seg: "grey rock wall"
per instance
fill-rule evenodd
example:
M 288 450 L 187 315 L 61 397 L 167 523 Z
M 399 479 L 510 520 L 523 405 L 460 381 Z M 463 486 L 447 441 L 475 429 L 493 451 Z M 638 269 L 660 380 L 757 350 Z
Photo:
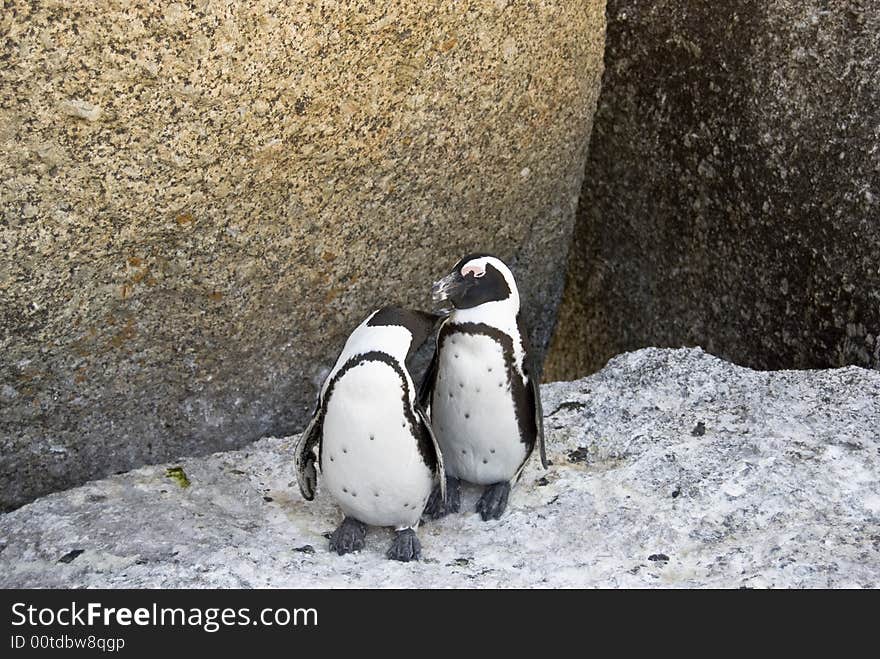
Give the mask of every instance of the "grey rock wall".
M 567 286 L 548 371 L 552 378 L 572 378 L 598 369 L 613 354 L 643 346 L 700 345 L 715 354 L 756 368 L 813 368 L 851 364 L 880 368 L 880 84 L 880 6 L 875 0 L 734 0 L 726 3 L 703 0 L 609 0 L 606 67 L 580 205 Z

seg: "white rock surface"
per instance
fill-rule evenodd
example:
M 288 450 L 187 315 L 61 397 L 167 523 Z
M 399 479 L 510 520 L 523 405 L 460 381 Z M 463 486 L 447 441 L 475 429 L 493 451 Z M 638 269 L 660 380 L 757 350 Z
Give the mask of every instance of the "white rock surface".
M 466 490 L 467 512 L 421 526 L 424 561 L 405 565 L 384 559 L 391 532 L 371 528 L 364 551 L 343 557 L 329 554 L 324 536 L 340 520 L 336 507 L 320 489 L 315 503 L 305 503 L 297 492 L 290 458 L 294 437 L 265 439 L 244 450 L 179 461 L 192 483 L 185 489 L 164 474 L 166 466 L 152 466 L 45 497 L 0 518 L 0 587 L 116 587 L 560 587 L 583 586 L 624 587 L 880 587 L 880 373 L 854 367 L 825 371 L 757 372 L 731 365 L 695 349 L 647 349 L 614 358 L 602 372 L 576 382 L 547 384 L 543 389 L 551 467 L 545 474 L 533 462 L 514 493 L 504 518 L 485 524 L 471 511 L 478 493 Z M 67 563 L 58 561 L 75 550 L 83 551 Z

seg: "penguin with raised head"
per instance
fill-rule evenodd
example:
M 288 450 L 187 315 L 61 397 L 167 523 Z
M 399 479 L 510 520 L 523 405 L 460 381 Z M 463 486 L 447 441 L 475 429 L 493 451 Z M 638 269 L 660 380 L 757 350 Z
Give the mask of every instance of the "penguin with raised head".
M 512 272 L 499 258 L 486 254 L 474 254 L 461 259 L 449 275 L 434 284 L 432 292 L 435 303 L 450 303 L 453 309 L 440 328 L 434 358 L 420 388 L 420 401 L 430 412 L 432 427 L 444 457 L 446 476 L 446 492 L 437 487 L 429 500 L 425 512 L 428 517 L 437 518 L 460 509 L 460 480 L 486 486 L 476 508 L 483 520 L 498 519 L 506 508 L 511 487 L 518 478 L 537 444 L 543 467 L 546 463 L 538 370 L 534 364 L 527 343 L 527 334 L 520 317 L 520 298 Z
M 406 360 L 432 333 L 438 316 L 394 307 L 385 307 L 374 312 L 352 332 L 320 391 L 313 417 L 297 443 L 295 457 L 297 476 L 301 493 L 306 500 L 314 499 L 317 483 L 317 461 L 326 487 L 344 513 L 343 521 L 330 538 L 330 549 L 341 555 L 365 547 L 366 525 L 393 527 L 397 533 L 386 556 L 399 561 L 419 560 L 421 548 L 415 532 L 437 475 L 445 488 L 443 460 L 426 415 L 418 402 L 415 387 L 405 364 Z

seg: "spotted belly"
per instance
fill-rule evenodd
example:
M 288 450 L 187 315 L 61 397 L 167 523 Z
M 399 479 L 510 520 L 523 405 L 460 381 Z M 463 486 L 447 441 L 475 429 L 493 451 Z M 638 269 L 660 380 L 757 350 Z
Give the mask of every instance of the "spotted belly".
M 445 337 L 438 356 L 438 367 L 431 403 L 432 426 L 443 453 L 446 471 L 450 475 L 475 484 L 490 484 L 509 480 L 514 476 L 526 457 L 526 446 L 521 440 L 511 389 L 502 346 L 488 335 L 454 333 Z
M 346 515 L 370 525 L 402 528 L 416 525 L 432 488 L 433 476 L 420 453 L 413 423 L 404 412 L 401 381 L 394 369 L 381 362 L 366 362 L 352 368 L 338 380 L 326 405 L 321 452 L 321 466 L 324 485 Z

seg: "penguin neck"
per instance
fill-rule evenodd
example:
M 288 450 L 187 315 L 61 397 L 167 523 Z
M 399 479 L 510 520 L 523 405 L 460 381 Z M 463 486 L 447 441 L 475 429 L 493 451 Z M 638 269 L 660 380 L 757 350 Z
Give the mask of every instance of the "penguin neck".
M 410 333 L 405 327 L 389 325 L 368 326 L 366 321 L 350 335 L 334 367 L 326 379 L 322 391 L 322 397 L 326 392 L 329 384 L 348 361 L 371 352 L 379 352 L 387 354 L 400 364 L 408 383 L 410 403 L 413 404 L 415 392 L 413 383 L 405 364 L 412 338 Z
M 454 324 L 473 323 L 487 325 L 504 333 L 511 337 L 514 355 L 514 363 L 521 376 L 525 377 L 523 365 L 525 356 L 523 341 L 520 335 L 517 319 L 519 310 L 519 298 L 515 295 L 504 300 L 488 302 L 469 309 L 456 309 L 450 314 L 448 322 Z
M 388 354 L 402 365 L 404 364 L 410 347 L 411 337 L 409 331 L 400 326 L 384 325 L 380 326 L 363 326 L 355 333 L 350 336 L 343 351 L 350 357 L 374 351 L 382 352 Z
M 518 337 L 517 317 L 519 310 L 519 302 L 518 297 L 512 296 L 502 300 L 487 302 L 472 308 L 464 309 L 456 309 L 450 314 L 449 318 L 452 323 L 481 323 L 502 331 L 514 337 Z

